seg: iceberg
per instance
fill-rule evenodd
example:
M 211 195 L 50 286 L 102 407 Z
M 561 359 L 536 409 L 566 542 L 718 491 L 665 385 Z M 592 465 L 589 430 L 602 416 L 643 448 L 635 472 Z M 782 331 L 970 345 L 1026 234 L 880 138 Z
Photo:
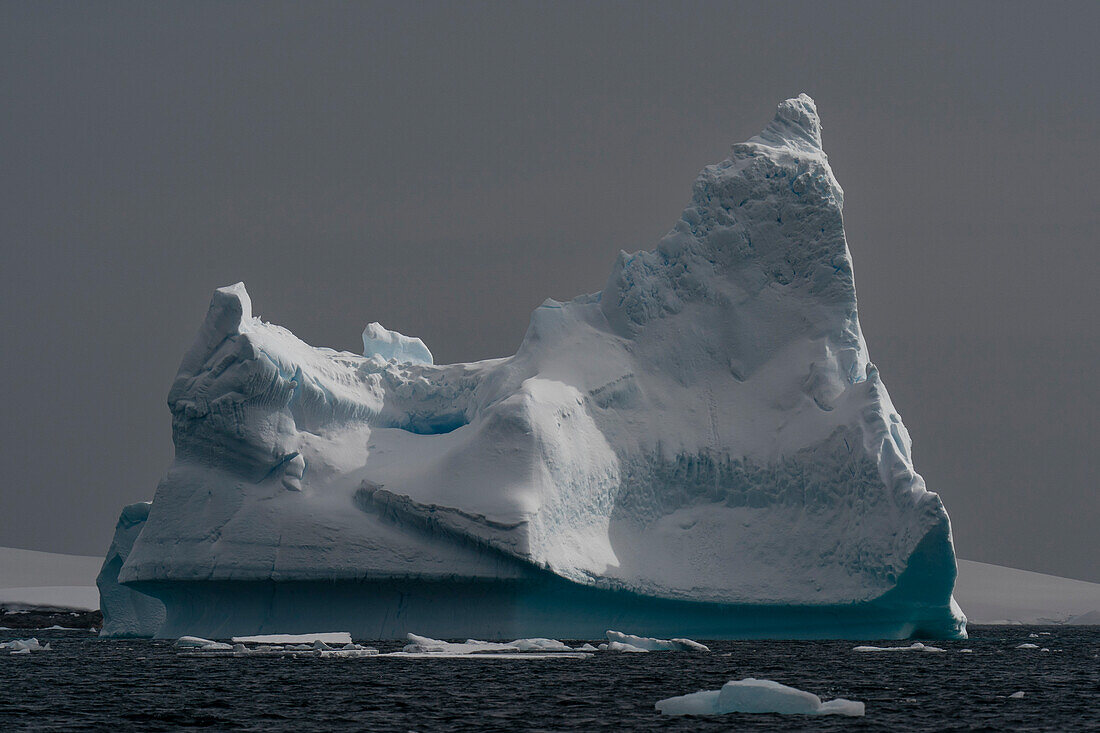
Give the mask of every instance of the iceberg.
M 99 596 L 99 606 L 103 616 L 103 624 L 100 630 L 100 636 L 118 638 L 140 638 L 153 636 L 165 621 L 166 612 L 163 603 L 158 599 L 118 583 L 118 574 L 142 528 L 148 516 L 150 508 L 150 502 L 138 502 L 124 507 L 118 521 L 113 539 L 96 580 Z
M 789 714 L 863 716 L 865 712 L 865 703 L 840 698 L 824 703 L 814 694 L 769 680 L 748 678 L 728 682 L 719 690 L 708 690 L 660 700 L 654 706 L 665 715 L 712 715 L 734 713 L 770 713 Z
M 562 302 L 547 299 L 535 312 L 516 355 L 473 363 L 436 365 L 424 343 L 374 324 L 366 328 L 363 355 L 309 346 L 287 330 L 257 318 L 243 282 L 216 290 L 196 340 L 184 356 L 169 394 L 175 455 L 121 567 L 108 569 L 103 588 L 125 587 L 163 603 L 166 618 L 140 626 L 160 637 L 212 637 L 344 628 L 358 638 L 401 638 L 414 629 L 437 638 L 595 638 L 616 625 L 651 637 L 742 638 L 765 637 L 952 638 L 965 636 L 965 618 L 951 597 L 957 569 L 948 514 L 913 467 L 911 440 L 870 357 L 859 325 L 853 269 L 842 221 L 843 193 L 827 161 L 815 101 L 804 95 L 782 102 L 767 128 L 700 173 L 681 219 L 653 250 L 618 255 L 603 291 Z M 115 606 L 103 603 L 110 626 Z

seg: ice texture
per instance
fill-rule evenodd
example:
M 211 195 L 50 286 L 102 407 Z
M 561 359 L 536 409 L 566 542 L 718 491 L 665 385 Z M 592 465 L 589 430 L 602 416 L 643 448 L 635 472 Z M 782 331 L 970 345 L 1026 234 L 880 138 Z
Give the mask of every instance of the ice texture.
M 747 678 L 728 682 L 719 690 L 698 692 L 658 701 L 655 706 L 661 713 L 669 715 L 710 715 L 734 713 L 762 713 L 863 716 L 865 711 L 864 703 L 840 698 L 823 703 L 817 695 L 769 680 Z
M 156 634 L 219 636 L 343 627 L 363 638 L 401 638 L 411 630 L 445 638 L 595 638 L 612 624 L 652 637 L 962 637 L 965 619 L 951 597 L 956 568 L 948 515 L 913 467 L 910 438 L 868 353 L 859 325 L 853 270 L 842 221 L 843 195 L 821 146 L 821 128 L 814 100 L 803 95 L 783 102 L 768 128 L 701 172 L 679 221 L 653 250 L 619 255 L 602 292 L 540 305 L 515 356 L 466 364 L 434 365 L 410 342 L 378 327 L 365 342 L 366 356 L 309 346 L 288 331 L 257 318 L 243 283 L 219 289 L 168 394 L 176 452 L 143 528 L 118 573 L 119 582 L 163 601 L 168 616 Z
M 150 502 L 138 502 L 124 507 L 117 522 L 114 536 L 96 580 L 99 593 L 99 606 L 104 619 L 100 635 L 106 637 L 152 637 L 164 623 L 166 613 L 163 603 L 156 598 L 118 583 L 118 575 L 146 521 L 150 508 Z

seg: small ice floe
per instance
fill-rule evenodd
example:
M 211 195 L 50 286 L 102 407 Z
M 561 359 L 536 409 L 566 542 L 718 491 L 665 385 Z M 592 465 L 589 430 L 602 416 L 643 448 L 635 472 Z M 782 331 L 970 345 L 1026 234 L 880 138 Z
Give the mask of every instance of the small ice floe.
M 667 715 L 714 715 L 732 713 L 775 713 L 786 714 L 863 716 L 865 712 L 865 703 L 840 698 L 824 703 L 814 694 L 769 680 L 748 678 L 728 682 L 719 690 L 707 690 L 661 700 L 655 704 L 656 709 Z
M 1010 699 L 1022 699 L 1026 696 L 1024 691 L 1018 691 L 1007 696 Z
M 595 649 L 588 645 L 589 649 L 575 649 L 557 640 L 542 638 L 519 639 L 509 642 L 491 642 L 469 639 L 464 642 L 449 642 L 409 633 L 407 636 L 409 643 L 404 646 L 401 652 L 381 656 L 452 657 L 467 657 L 472 656 L 502 658 L 521 658 L 525 659 L 570 657 L 575 658 L 582 658 L 588 655 L 580 653 Z
M 233 643 L 282 644 L 312 644 L 317 641 L 332 645 L 337 644 L 342 645 L 352 643 L 350 632 L 323 632 L 321 633 L 295 634 L 274 634 L 232 637 Z
M 1039 649 L 1038 645 L 1031 643 L 1023 643 L 1015 647 L 1017 649 Z
M 178 639 L 175 645 L 180 648 L 199 649 L 208 651 L 221 650 L 232 650 L 232 645 L 192 636 L 183 636 Z
M 899 652 L 904 651 L 927 652 L 937 653 L 946 651 L 945 649 L 917 642 L 907 646 L 892 647 L 860 646 L 854 647 L 851 651 L 858 652 Z
M 1028 636 L 1028 638 L 1039 638 L 1039 634 L 1034 633 L 1030 633 Z
M 973 650 L 968 648 L 958 650 L 960 654 L 961 653 L 973 653 Z
M 449 642 L 408 633 L 407 638 L 409 643 L 404 646 L 402 651 L 406 653 L 443 653 L 457 655 L 479 653 L 504 652 L 516 652 L 520 651 L 519 647 L 513 643 L 489 642 L 469 639 L 465 642 Z
M 711 650 L 707 646 L 689 639 L 677 638 L 669 640 L 647 637 L 641 637 L 611 630 L 607 630 L 606 635 L 608 640 L 607 651 L 634 652 L 663 651 L 687 651 L 708 652 Z
M 18 639 L 7 642 L 0 643 L 0 650 L 8 651 L 10 655 L 29 654 L 33 652 L 46 651 L 51 649 L 49 642 L 44 645 L 40 644 L 37 638 L 30 638 L 28 639 Z
M 182 655 L 196 657 L 274 657 L 289 656 L 349 658 L 371 656 L 378 656 L 378 650 L 348 641 L 341 646 L 334 647 L 316 636 L 325 636 L 343 638 L 342 635 L 327 634 L 323 635 L 297 635 L 291 638 L 303 637 L 313 639 L 312 643 L 260 644 L 250 647 L 239 639 L 249 639 L 253 637 L 236 637 L 231 645 L 198 637 L 186 636 L 178 639 L 175 646 L 183 648 Z M 285 635 L 277 638 L 289 638 Z

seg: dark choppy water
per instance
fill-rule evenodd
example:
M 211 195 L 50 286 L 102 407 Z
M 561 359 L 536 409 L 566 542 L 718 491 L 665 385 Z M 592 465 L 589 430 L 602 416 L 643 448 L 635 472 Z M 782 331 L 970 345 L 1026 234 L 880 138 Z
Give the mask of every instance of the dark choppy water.
M 165 730 L 187 727 L 233 730 L 325 731 L 344 728 L 380 731 L 492 730 L 880 730 L 1100 730 L 1100 629 L 1084 627 L 977 627 L 967 642 L 935 642 L 949 653 L 853 653 L 853 642 L 713 642 L 711 653 L 598 654 L 587 660 L 507 661 L 368 659 L 186 658 L 167 642 L 99 640 L 86 633 L 40 631 L 33 634 L 52 643 L 53 651 L 25 656 L 0 655 L 0 730 Z M 666 718 L 652 708 L 659 698 L 720 687 L 725 681 L 745 677 L 767 678 L 813 692 L 825 699 L 843 697 L 866 702 L 866 717 L 856 718 L 734 714 L 709 718 Z M 1051 651 L 1014 649 L 1023 642 L 1038 643 Z M 0 630 L 0 641 L 32 635 Z M 387 652 L 400 645 L 384 643 L 374 645 Z M 1009 694 L 1023 690 L 1024 699 L 1008 699 Z

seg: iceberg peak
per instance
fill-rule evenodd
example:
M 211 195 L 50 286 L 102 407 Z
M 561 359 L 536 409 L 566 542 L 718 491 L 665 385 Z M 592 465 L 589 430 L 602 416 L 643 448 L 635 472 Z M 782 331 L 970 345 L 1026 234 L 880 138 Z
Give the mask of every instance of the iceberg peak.
M 797 97 L 788 99 L 779 104 L 773 121 L 759 134 L 748 142 L 762 144 L 772 147 L 787 147 L 803 152 L 822 152 L 821 123 L 814 100 L 808 94 L 802 93 Z

